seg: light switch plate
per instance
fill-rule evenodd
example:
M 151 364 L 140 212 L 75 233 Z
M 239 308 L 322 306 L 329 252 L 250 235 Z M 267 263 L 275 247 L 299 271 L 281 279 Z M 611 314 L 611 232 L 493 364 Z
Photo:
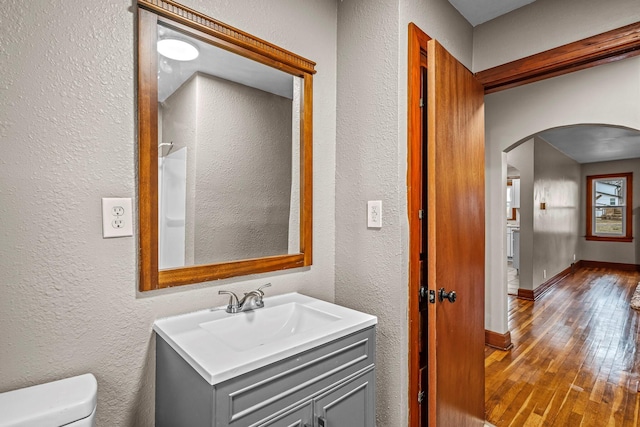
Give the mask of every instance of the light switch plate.
M 132 220 L 132 203 L 131 198 L 102 198 L 103 238 L 126 237 L 133 235 Z
M 382 200 L 376 201 L 368 201 L 367 207 L 367 228 L 382 228 Z

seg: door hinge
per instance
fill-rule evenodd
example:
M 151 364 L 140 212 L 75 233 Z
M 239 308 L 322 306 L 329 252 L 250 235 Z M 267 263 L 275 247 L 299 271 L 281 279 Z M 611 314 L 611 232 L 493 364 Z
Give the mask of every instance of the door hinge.
M 422 98 L 420 98 L 419 103 L 419 107 L 422 108 L 424 107 L 424 99 Z
M 418 394 L 418 403 L 421 404 L 423 403 L 425 395 L 425 392 L 423 391 L 419 391 Z
M 424 217 L 424 210 L 420 209 L 418 212 L 418 216 L 421 221 Z

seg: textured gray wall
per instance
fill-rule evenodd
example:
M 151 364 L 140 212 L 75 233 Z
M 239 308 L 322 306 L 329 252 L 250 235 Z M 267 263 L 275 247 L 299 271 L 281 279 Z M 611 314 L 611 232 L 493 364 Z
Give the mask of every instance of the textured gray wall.
M 402 394 L 406 393 L 402 386 L 403 360 L 406 348 L 401 338 L 406 328 L 406 283 L 402 279 L 404 262 L 400 234 L 402 204 L 398 197 L 403 184 L 398 176 L 398 99 L 397 95 L 398 73 L 398 7 L 394 2 L 347 1 L 338 3 L 338 110 L 336 184 L 336 302 L 378 316 L 376 373 L 379 386 L 377 390 L 377 426 L 402 425 L 403 409 L 401 405 Z M 382 229 L 368 230 L 366 222 L 366 200 L 382 200 L 383 224 Z
M 338 110 L 336 184 L 336 302 L 377 315 L 379 320 L 377 331 L 377 426 L 382 427 L 407 426 L 408 388 L 407 365 L 408 230 L 406 173 L 407 155 L 406 122 L 407 26 L 413 20 L 430 36 L 446 41 L 445 46 L 467 64 L 471 62 L 471 27 L 446 0 L 412 1 L 351 0 L 338 3 Z M 367 229 L 366 208 L 368 200 L 382 200 L 383 224 L 381 229 Z
M 568 157 L 540 138 L 535 138 L 534 153 L 534 175 L 532 205 L 533 225 L 533 277 L 532 281 L 534 290 L 543 283 L 573 264 L 573 255 L 578 253 L 579 222 L 581 209 L 580 201 L 581 171 L 580 164 Z M 540 204 L 544 200 L 546 204 L 546 210 L 540 210 Z M 546 279 L 542 273 L 546 269 Z
M 283 97 L 214 77 L 200 75 L 196 77 L 198 103 L 195 157 L 195 215 L 195 264 L 201 264 L 261 257 L 288 253 L 289 209 L 290 205 L 292 138 L 292 100 Z
M 98 381 L 98 427 L 154 425 L 154 340 L 151 325 L 156 318 L 224 304 L 227 300 L 216 292 L 221 288 L 237 291 L 251 289 L 267 281 L 274 283 L 267 293 L 272 295 L 296 290 L 331 302 L 334 298 L 334 243 L 336 84 L 336 1 L 296 0 L 218 2 L 185 0 L 184 4 L 318 62 L 318 73 L 314 78 L 314 266 L 305 269 L 247 277 L 142 294 L 137 293 L 137 238 L 101 239 L 101 197 L 123 196 L 136 198 L 136 174 L 135 15 L 131 0 L 70 0 L 36 1 L 6 0 L 0 10 L 2 60 L 0 64 L 0 143 L 4 149 L 0 161 L 0 212 L 4 220 L 0 235 L 0 392 L 86 372 L 94 372 Z

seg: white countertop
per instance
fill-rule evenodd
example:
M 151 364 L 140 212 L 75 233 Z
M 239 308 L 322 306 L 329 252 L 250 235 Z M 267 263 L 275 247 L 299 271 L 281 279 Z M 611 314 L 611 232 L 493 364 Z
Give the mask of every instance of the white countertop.
M 207 381 L 212 385 L 216 384 L 356 332 L 376 324 L 377 317 L 334 304 L 296 293 L 287 294 L 264 298 L 265 307 L 254 311 L 231 314 L 225 312 L 225 306 L 156 320 L 153 329 Z M 294 311 L 314 314 L 293 325 L 289 322 L 285 325 L 279 324 L 277 318 L 283 319 L 287 316 L 291 316 Z M 235 331 L 236 325 L 240 325 L 238 336 L 229 335 Z M 320 319 L 321 323 L 316 324 L 314 318 Z M 234 341 L 228 339 L 232 336 Z

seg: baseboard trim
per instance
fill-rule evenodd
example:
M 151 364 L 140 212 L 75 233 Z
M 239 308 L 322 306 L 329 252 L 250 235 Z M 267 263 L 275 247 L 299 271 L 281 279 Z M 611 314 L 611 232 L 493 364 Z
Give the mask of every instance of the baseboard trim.
M 606 268 L 619 270 L 626 271 L 640 271 L 640 264 L 632 264 L 618 263 L 597 261 L 580 260 L 580 267 L 585 268 Z
M 493 331 L 485 330 L 485 345 L 504 351 L 509 350 L 514 347 L 511 339 L 510 330 L 503 334 L 498 333 Z
M 572 273 L 576 267 L 576 264 L 572 264 L 571 266 L 565 269 L 548 280 L 533 290 L 519 288 L 518 291 L 517 298 L 523 299 L 531 301 L 535 301 L 539 299 L 543 294 L 547 292 L 556 284 Z M 583 261 L 581 261 L 579 265 L 582 265 Z

